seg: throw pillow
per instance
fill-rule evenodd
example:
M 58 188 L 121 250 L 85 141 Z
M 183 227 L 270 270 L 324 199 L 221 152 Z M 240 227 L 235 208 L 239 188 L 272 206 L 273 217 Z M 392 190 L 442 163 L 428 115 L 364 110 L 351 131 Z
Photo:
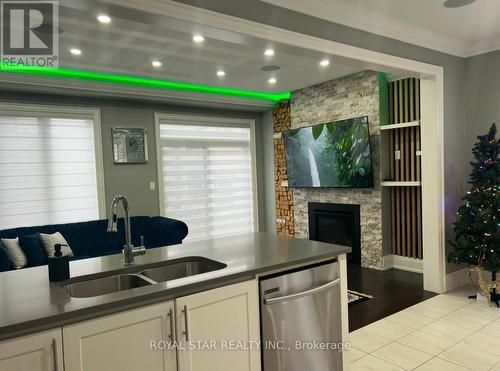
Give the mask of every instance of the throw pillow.
M 15 269 L 25 268 L 28 264 L 28 260 L 19 243 L 19 238 L 15 237 L 17 238 L 11 239 L 3 238 L 0 240 L 3 246 L 4 246 Z
M 54 256 L 54 245 L 57 244 L 67 245 L 69 246 L 62 246 L 62 256 L 68 256 L 72 257 L 73 253 L 66 240 L 65 239 L 60 232 L 57 232 L 52 234 L 47 234 L 41 233 L 39 234 L 40 240 L 46 253 L 48 257 Z
M 40 241 L 38 232 L 32 235 L 20 236 L 19 241 L 20 245 L 28 260 L 28 264 L 33 267 L 43 265 L 47 263 L 47 255 Z

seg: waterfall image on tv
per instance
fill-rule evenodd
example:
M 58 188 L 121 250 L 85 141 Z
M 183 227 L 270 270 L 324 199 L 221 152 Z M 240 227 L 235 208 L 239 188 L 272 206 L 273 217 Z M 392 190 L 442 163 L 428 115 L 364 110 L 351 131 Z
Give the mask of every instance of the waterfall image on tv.
M 373 178 L 368 117 L 361 117 L 291 130 L 283 133 L 285 145 L 289 187 L 334 187 L 357 188 L 373 188 Z

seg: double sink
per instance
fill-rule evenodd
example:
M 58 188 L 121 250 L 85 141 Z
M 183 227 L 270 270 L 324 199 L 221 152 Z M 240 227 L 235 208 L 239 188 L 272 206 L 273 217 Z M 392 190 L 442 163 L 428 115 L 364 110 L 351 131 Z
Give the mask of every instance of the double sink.
M 201 257 L 187 257 L 178 259 L 166 261 L 148 268 L 144 267 L 135 267 L 135 270 L 125 273 L 111 274 L 100 278 L 86 279 L 77 278 L 74 282 L 66 284 L 63 287 L 70 296 L 78 298 L 87 298 L 152 285 L 159 283 L 222 269 L 228 266 L 226 264 L 205 258 Z

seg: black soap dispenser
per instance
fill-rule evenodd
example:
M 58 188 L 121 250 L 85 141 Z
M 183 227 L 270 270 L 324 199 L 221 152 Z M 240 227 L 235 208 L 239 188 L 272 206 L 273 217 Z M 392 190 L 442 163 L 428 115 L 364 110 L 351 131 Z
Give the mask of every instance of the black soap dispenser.
M 49 281 L 57 282 L 58 281 L 63 281 L 69 279 L 70 275 L 69 270 L 69 256 L 65 255 L 64 257 L 62 254 L 62 246 L 66 246 L 68 245 L 56 244 L 54 246 L 54 257 L 48 257 Z

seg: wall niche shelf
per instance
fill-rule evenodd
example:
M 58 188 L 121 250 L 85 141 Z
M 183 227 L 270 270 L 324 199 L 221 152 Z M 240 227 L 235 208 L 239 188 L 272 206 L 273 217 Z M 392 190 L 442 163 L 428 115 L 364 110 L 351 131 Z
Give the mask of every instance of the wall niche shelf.
M 418 120 L 416 121 L 406 122 L 402 123 L 392 124 L 382 124 L 380 128 L 382 130 L 391 130 L 409 127 L 420 126 L 420 121 Z
M 386 181 L 382 181 L 381 184 L 382 187 L 390 187 L 409 186 L 421 186 L 421 181 L 392 181 L 388 180 Z
M 420 153 L 421 145 L 420 80 L 415 78 L 408 78 L 387 83 L 387 99 L 388 111 L 386 117 L 381 117 L 380 138 L 381 161 L 380 172 L 382 199 L 382 224 L 383 231 L 382 240 L 384 255 L 392 255 L 402 259 L 423 259 L 422 236 L 422 204 L 421 169 L 422 165 Z

